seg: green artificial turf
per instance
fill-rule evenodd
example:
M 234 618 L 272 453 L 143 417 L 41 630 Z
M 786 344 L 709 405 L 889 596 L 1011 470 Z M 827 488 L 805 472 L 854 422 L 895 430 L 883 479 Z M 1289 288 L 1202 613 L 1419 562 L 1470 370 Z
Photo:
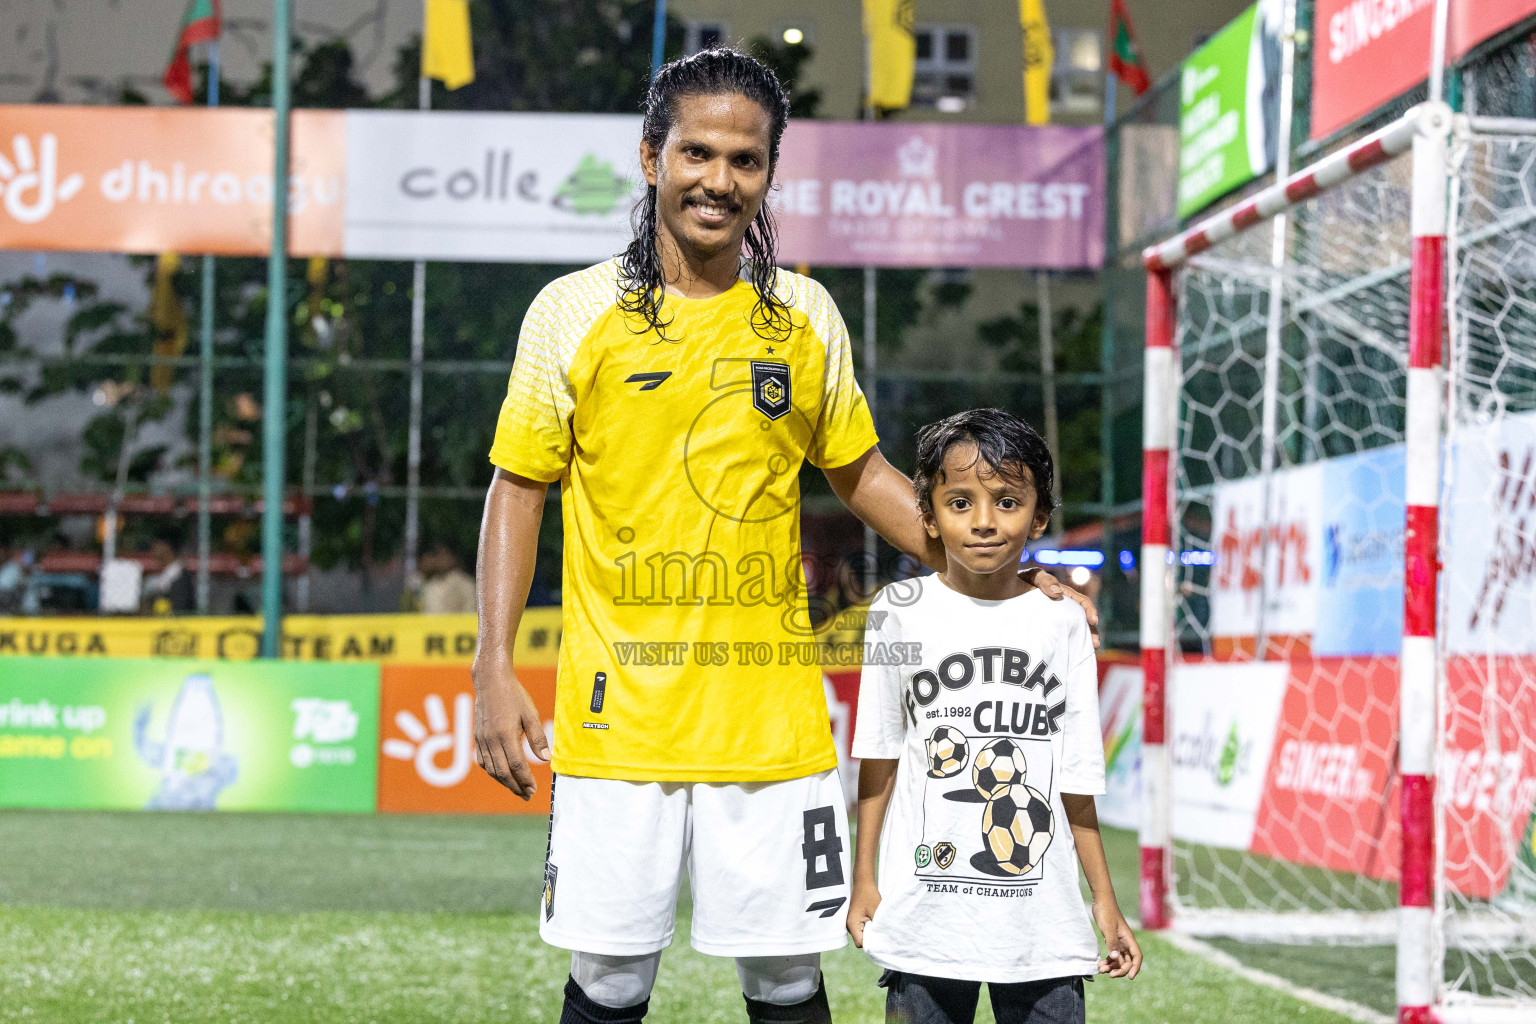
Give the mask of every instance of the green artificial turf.
M 546 826 L 537 818 L 191 815 L 0 811 L 0 1020 L 129 1024 L 153 1022 L 480 1022 L 554 1024 L 569 955 L 539 942 L 536 913 Z M 1089 1020 L 1105 1024 L 1235 1024 L 1297 1020 L 1337 1024 L 1345 1019 L 1239 978 L 1146 935 L 1147 969 L 1134 983 L 1101 979 L 1089 985 Z M 699 955 L 688 947 L 686 905 L 673 947 L 666 952 L 649 1019 L 659 1024 L 746 1020 L 731 961 Z M 875 985 L 878 970 L 849 946 L 824 958 L 833 1013 L 840 1024 L 882 1022 L 883 993 Z M 1109 835 L 1122 900 L 1133 902 L 1134 861 L 1126 865 L 1123 836 Z M 984 999 L 979 1021 L 992 1021 Z

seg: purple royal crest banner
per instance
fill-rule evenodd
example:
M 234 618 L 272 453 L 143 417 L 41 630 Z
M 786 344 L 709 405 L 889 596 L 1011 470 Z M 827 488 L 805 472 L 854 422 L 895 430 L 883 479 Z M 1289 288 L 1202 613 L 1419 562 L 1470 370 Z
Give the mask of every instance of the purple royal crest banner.
M 940 123 L 860 123 L 794 120 L 784 134 L 773 200 L 781 231 L 780 251 L 783 262 L 828 265 L 999 267 L 1054 269 L 1097 269 L 1103 263 L 1105 167 L 1102 129 L 1095 127 L 1043 127 Z

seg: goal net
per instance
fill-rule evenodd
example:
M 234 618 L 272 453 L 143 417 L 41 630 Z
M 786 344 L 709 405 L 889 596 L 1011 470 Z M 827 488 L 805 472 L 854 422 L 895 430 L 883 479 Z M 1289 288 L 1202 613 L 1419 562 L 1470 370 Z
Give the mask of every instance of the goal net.
M 1143 919 L 1193 932 L 1258 942 L 1397 945 L 1398 1003 L 1449 1020 L 1536 1020 L 1536 391 L 1536 123 L 1453 118 L 1444 106 L 1424 104 L 1384 130 L 1149 252 L 1146 532 L 1142 586 L 1148 783 L 1143 832 Z

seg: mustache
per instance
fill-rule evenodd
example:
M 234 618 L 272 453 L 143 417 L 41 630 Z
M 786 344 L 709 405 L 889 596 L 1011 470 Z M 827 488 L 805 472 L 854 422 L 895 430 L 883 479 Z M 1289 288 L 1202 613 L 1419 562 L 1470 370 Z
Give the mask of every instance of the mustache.
M 744 206 L 739 199 L 728 197 L 712 198 L 704 194 L 692 193 L 683 195 L 682 201 L 683 205 L 708 205 L 722 207 L 733 212 L 739 212 Z

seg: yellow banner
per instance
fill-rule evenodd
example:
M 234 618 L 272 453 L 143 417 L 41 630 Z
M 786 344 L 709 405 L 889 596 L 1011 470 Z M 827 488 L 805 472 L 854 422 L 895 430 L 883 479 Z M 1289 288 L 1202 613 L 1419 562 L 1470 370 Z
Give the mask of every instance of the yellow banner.
M 1025 121 L 1031 125 L 1041 125 L 1050 123 L 1050 85 L 1054 61 L 1054 49 L 1043 0 L 1020 0 L 1020 21 L 1023 32 Z
M 915 40 L 913 33 L 913 0 L 863 0 L 863 24 L 867 45 L 868 104 L 882 110 L 904 109 L 909 105 L 914 74 Z
M 261 628 L 259 617 L 71 618 L 0 618 L 0 656 L 170 657 L 245 660 L 257 657 Z M 391 664 L 469 664 L 473 658 L 477 632 L 475 615 L 401 615 L 338 616 L 296 615 L 284 618 L 283 657 L 303 661 L 364 661 Z M 514 650 L 514 665 L 555 666 L 561 630 L 560 608 L 528 608 L 522 618 Z

